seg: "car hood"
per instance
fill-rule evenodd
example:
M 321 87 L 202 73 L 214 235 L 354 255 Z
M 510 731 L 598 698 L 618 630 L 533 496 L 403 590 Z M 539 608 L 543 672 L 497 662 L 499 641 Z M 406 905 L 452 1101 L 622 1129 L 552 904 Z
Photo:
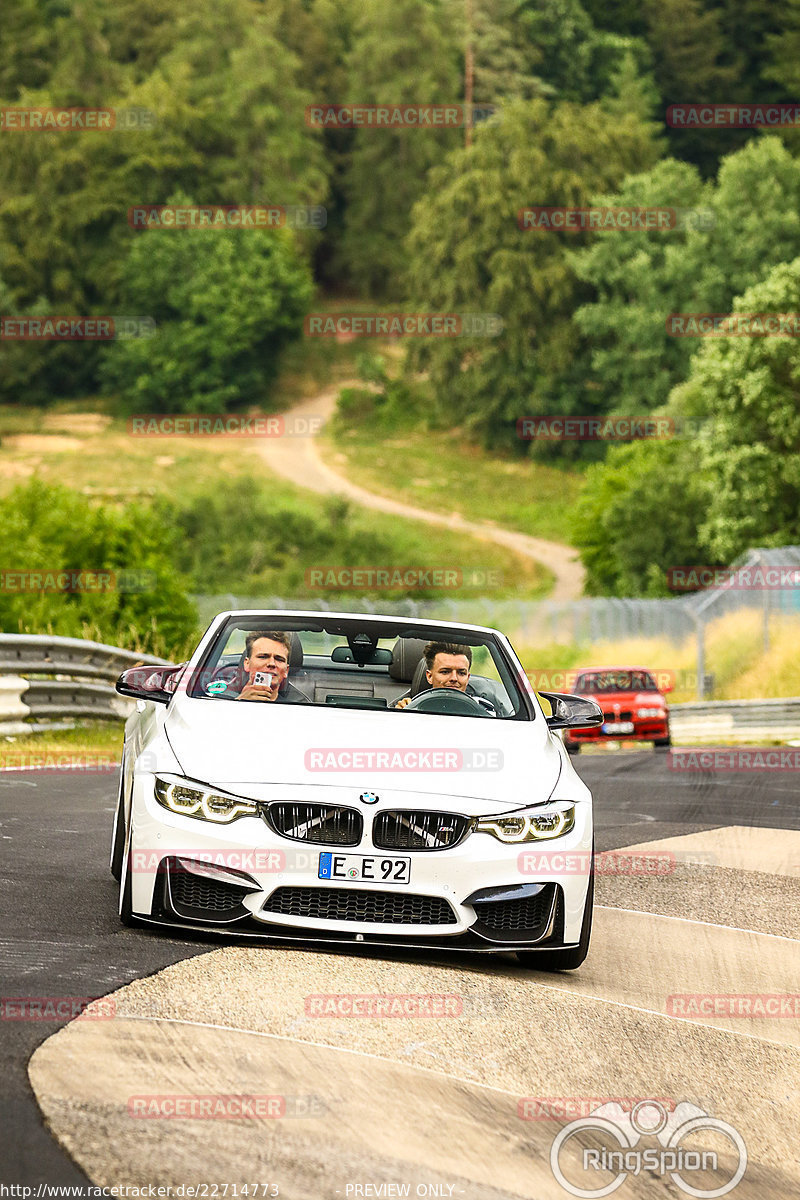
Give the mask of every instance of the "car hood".
M 275 784 L 290 787 L 294 796 L 305 787 L 356 788 L 359 792 L 381 788 L 392 793 L 422 793 L 490 801 L 493 810 L 547 802 L 563 769 L 561 752 L 541 715 L 533 722 L 471 718 L 426 714 L 373 712 L 306 706 L 226 702 L 178 695 L 171 702 L 165 721 L 165 732 L 183 773 L 188 777 L 259 798 L 270 798 Z

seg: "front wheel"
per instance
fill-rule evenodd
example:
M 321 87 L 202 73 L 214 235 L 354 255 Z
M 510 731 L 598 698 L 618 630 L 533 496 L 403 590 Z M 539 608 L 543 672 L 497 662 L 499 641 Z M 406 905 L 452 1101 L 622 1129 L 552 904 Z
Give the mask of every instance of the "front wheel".
M 125 842 L 125 818 L 123 792 L 125 771 L 124 758 L 121 767 L 120 782 L 112 836 L 112 842 L 110 862 L 110 869 L 112 877 L 119 883 L 121 879 Z
M 544 971 L 574 970 L 580 966 L 587 956 L 590 942 L 593 913 L 594 881 L 594 848 L 593 846 L 591 868 L 579 943 L 577 947 L 564 950 L 543 951 L 525 950 L 516 952 L 518 960 L 523 966 Z
M 564 743 L 567 753 L 571 756 L 577 755 L 580 751 L 580 743 L 574 742 L 570 743 L 565 740 Z
M 132 828 L 132 815 L 131 822 L 123 851 L 119 906 L 119 917 L 122 924 L 128 927 L 136 926 L 138 922 L 133 914 L 132 905 L 132 877 L 131 860 Z
M 671 737 L 668 735 L 666 738 L 654 740 L 654 749 L 668 749 L 671 745 Z

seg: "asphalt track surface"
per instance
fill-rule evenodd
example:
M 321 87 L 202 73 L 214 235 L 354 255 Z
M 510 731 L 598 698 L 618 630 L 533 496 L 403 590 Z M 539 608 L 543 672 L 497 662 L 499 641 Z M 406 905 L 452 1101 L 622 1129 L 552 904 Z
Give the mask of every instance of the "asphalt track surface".
M 295 1081 L 329 1078 L 331 1049 L 348 1056 L 348 1074 L 367 1108 L 348 1110 L 345 1131 L 329 1154 L 342 1153 L 342 1178 L 370 1179 L 397 1152 L 396 1178 L 409 1179 L 409 1161 L 432 1168 L 418 1178 L 458 1180 L 452 1194 L 477 1197 L 569 1195 L 555 1188 L 545 1152 L 559 1125 L 526 1123 L 524 1145 L 538 1167 L 508 1161 L 508 1170 L 484 1178 L 485 1164 L 470 1161 L 476 1139 L 496 1164 L 523 1123 L 498 1115 L 498 1097 L 584 1095 L 587 1088 L 575 1039 L 606 1044 L 606 1059 L 616 1059 L 620 1075 L 601 1096 L 648 1095 L 637 1068 L 666 1095 L 690 1096 L 730 1120 L 748 1121 L 750 1164 L 735 1197 L 797 1195 L 798 1020 L 671 1022 L 648 1033 L 664 990 L 686 992 L 702 977 L 705 992 L 799 993 L 797 930 L 800 924 L 800 793 L 794 773 L 674 772 L 665 755 L 648 752 L 581 756 L 574 763 L 595 794 L 598 852 L 659 843 L 700 847 L 696 864 L 688 853 L 668 878 L 598 877 L 595 937 L 584 968 L 564 975 L 526 973 L 508 956 L 477 960 L 454 955 L 283 949 L 229 949 L 218 939 L 127 929 L 117 919 L 117 888 L 108 871 L 108 848 L 116 790 L 114 775 L 33 772 L 0 774 L 3 997 L 97 997 L 129 986 L 131 1021 L 74 1022 L 40 1051 L 43 1104 L 49 1122 L 86 1170 L 82 1170 L 48 1131 L 28 1078 L 30 1055 L 65 1022 L 1 1021 L 0 1183 L 26 1186 L 114 1182 L 139 1164 L 139 1183 L 171 1178 L 158 1158 L 160 1143 L 176 1136 L 181 1122 L 142 1122 L 132 1149 L 111 1120 L 95 1138 L 98 1077 L 118 1052 L 116 1026 L 133 1028 L 131 1047 L 152 1057 L 153 1084 L 166 1072 L 175 1093 L 247 1091 L 231 1085 L 229 1034 L 203 1025 L 191 1003 L 209 1005 L 208 1024 L 214 1025 L 218 969 L 242 1007 L 234 1031 L 252 1042 L 239 1064 L 267 1055 L 272 1072 L 293 1068 Z M 305 1031 L 299 1040 L 280 1008 L 295 991 L 321 991 L 323 982 L 338 992 L 444 990 L 467 972 L 476 996 L 532 1009 L 524 1024 L 499 1018 L 472 1026 L 467 1040 L 484 1039 L 480 1048 L 461 1045 L 446 1022 L 419 1044 L 412 1040 L 424 1021 L 374 1032 L 375 1022 L 330 1022 L 333 1032 Z M 374 1121 L 379 1096 L 398 1093 L 436 1107 L 447 1137 L 440 1146 L 388 1143 L 375 1132 L 372 1161 L 357 1142 L 359 1123 Z M 315 1146 L 274 1121 L 291 1152 L 283 1170 L 296 1173 L 284 1196 L 346 1195 L 344 1188 L 321 1189 L 319 1171 L 303 1176 L 297 1162 L 314 1159 Z M 160 1043 L 164 1027 L 149 1019 L 148 977 L 164 970 L 170 1012 L 179 1014 L 188 1001 L 194 1023 L 184 1029 L 175 1015 L 166 1050 Z M 689 937 L 704 945 L 696 977 L 676 965 L 667 984 L 651 982 L 666 963 L 678 962 Z M 683 1196 L 663 1178 L 630 1177 L 619 1195 Z M 220 1125 L 237 1162 L 246 1154 L 239 1122 L 205 1123 L 192 1134 L 191 1154 L 210 1124 Z M 514 1043 L 533 1044 L 544 1073 L 533 1083 L 513 1058 Z M 729 1090 L 739 1076 L 745 1097 L 761 1088 L 770 1098 L 750 1114 Z M 173 1066 L 192 1064 L 191 1048 L 204 1056 L 204 1085 Z M 403 1058 L 393 1064 L 382 1039 L 403 1040 Z M 570 1039 L 546 1068 L 562 1021 Z M 118 1177 L 107 1164 L 109 1143 L 119 1139 Z M 674 1064 L 685 1051 L 694 1074 L 681 1077 Z M 173 1165 L 191 1152 L 177 1140 L 170 1151 Z M 653 1070 L 657 1044 L 673 1070 Z M 248 1011 L 247 987 L 258 987 L 258 1010 Z M 465 1166 L 463 1175 L 449 1150 L 455 1143 Z M 759 856 L 777 864 L 775 871 L 759 869 Z M 124 1080 L 130 1095 L 143 1078 Z M 309 969 L 319 980 L 309 988 Z

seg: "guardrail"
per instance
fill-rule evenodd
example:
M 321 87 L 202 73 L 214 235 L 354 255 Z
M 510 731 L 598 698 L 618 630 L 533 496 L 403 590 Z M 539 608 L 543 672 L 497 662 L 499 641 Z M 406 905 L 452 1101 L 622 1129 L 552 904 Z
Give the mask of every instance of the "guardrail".
M 784 741 L 800 739 L 800 697 L 781 699 L 761 700 L 730 700 L 670 705 L 670 721 L 673 741 L 679 742 L 683 738 L 718 738 L 721 744 L 732 741 L 767 738 Z
M 136 664 L 163 665 L 167 660 L 88 640 L 40 635 L 0 634 L 0 729 L 9 733 L 12 722 L 17 730 L 29 728 L 31 722 L 48 722 L 60 719 L 126 719 L 135 705 L 115 692 L 114 682 L 122 671 Z
M 165 665 L 167 660 L 95 642 L 78 639 L 36 635 L 0 634 L 0 730 L 8 731 L 11 721 L 18 724 L 59 719 L 126 719 L 135 705 L 115 692 L 113 684 L 121 672 L 134 664 Z M 674 742 L 686 738 L 717 738 L 721 743 L 739 740 L 772 738 L 786 741 L 800 738 L 800 697 L 770 700 L 734 700 L 676 704 L 669 707 Z

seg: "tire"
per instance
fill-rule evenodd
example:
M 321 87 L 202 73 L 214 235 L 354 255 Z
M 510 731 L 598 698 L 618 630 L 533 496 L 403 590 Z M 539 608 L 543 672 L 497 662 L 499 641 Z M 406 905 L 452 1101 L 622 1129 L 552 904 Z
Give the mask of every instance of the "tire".
M 577 947 L 565 950 L 541 951 L 516 951 L 517 958 L 523 966 L 537 970 L 548 971 L 574 970 L 582 964 L 588 953 L 591 934 L 593 911 L 594 885 L 594 844 L 592 854 L 592 862 L 579 943 Z
M 665 739 L 656 739 L 653 744 L 655 750 L 666 749 L 672 745 L 671 736 L 668 735 Z
M 113 827 L 110 866 L 111 875 L 117 882 L 121 882 L 123 860 L 125 844 L 125 823 L 123 794 L 124 780 L 124 758 L 122 763 L 118 798 Z
M 132 873 L 130 867 L 130 849 L 132 829 L 130 829 L 126 838 L 123 856 L 124 870 L 122 874 L 120 893 L 119 914 L 120 922 L 127 927 L 135 927 L 138 923 L 132 912 Z
M 580 743 L 570 743 L 565 740 L 564 744 L 568 754 L 571 756 L 577 755 L 580 751 Z

